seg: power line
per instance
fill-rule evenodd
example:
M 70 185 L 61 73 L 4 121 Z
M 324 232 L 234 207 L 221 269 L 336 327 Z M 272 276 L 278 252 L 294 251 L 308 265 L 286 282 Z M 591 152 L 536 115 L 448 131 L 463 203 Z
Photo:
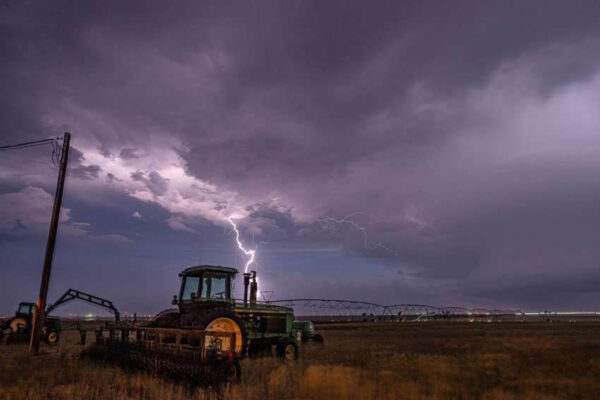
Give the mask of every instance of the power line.
M 51 160 L 54 166 L 58 168 L 60 168 L 60 159 L 62 152 L 62 151 L 57 142 L 59 141 L 55 140 L 51 142 L 53 148 L 52 153 Z
M 7 150 L 16 149 L 35 146 L 41 145 L 49 143 L 54 143 L 58 140 L 63 139 L 61 138 L 49 138 L 47 139 L 39 140 L 10 145 L 0 146 L 0 151 Z
M 52 150 L 51 161 L 55 167 L 59 168 L 61 153 L 62 155 L 62 150 L 58 144 L 58 141 L 64 138 L 56 137 L 58 138 L 50 138 L 41 140 L 33 141 L 10 145 L 0 146 L 0 151 L 20 149 L 49 144 L 52 146 Z

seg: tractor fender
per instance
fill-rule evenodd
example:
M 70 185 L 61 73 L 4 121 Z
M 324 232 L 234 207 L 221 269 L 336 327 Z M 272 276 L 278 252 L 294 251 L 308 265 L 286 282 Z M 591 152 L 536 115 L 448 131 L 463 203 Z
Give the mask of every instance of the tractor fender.
M 55 330 L 59 332 L 62 330 L 62 324 L 60 319 L 56 317 L 47 317 L 44 324 L 46 330 Z
M 161 311 L 157 314 L 148 322 L 147 327 L 173 328 L 179 328 L 179 324 L 180 314 L 178 309 L 169 309 Z

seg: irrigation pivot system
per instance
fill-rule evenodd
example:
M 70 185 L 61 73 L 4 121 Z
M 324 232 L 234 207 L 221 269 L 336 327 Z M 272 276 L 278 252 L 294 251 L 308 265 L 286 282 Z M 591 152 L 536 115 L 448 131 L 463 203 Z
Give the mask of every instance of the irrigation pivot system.
M 359 316 L 363 315 L 385 317 L 408 316 L 421 317 L 425 316 L 430 317 L 454 317 L 465 316 L 478 317 L 491 316 L 510 315 L 521 314 L 520 310 L 473 308 L 441 306 L 441 307 L 422 304 L 401 304 L 383 305 L 370 302 L 349 300 L 325 299 L 316 299 L 302 298 L 300 299 L 287 299 L 267 301 L 265 303 L 269 304 L 280 305 L 293 308 L 297 315 L 318 316 Z

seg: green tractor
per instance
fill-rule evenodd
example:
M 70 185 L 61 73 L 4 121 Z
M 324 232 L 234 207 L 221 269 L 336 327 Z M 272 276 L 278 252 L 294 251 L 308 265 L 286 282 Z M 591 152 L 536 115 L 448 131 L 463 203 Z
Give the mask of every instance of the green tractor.
M 203 330 L 207 332 L 235 333 L 235 352 L 241 357 L 250 354 L 272 351 L 285 360 L 293 360 L 298 357 L 299 347 L 303 340 L 302 330 L 294 323 L 293 308 L 257 303 L 258 288 L 255 271 L 243 274 L 244 284 L 244 301 L 237 304 L 232 294 L 235 277 L 238 272 L 235 268 L 207 265 L 189 267 L 180 273 L 181 285 L 179 296 L 174 296 L 172 303 L 178 308 L 163 311 L 158 314 L 148 323 L 148 327 L 192 330 Z
M 42 329 L 42 337 L 47 344 L 53 346 L 58 343 L 62 329 L 61 321 L 59 317 L 52 316 L 48 315 L 58 307 L 73 300 L 81 300 L 105 308 L 115 315 L 115 324 L 119 325 L 120 314 L 111 301 L 86 293 L 72 289 L 68 289 L 55 303 L 48 306 L 45 312 L 44 326 Z M 30 340 L 33 316 L 36 304 L 27 302 L 21 302 L 14 317 L 8 319 L 0 322 L 0 342 L 6 335 L 8 343 L 16 343 Z
M 34 303 L 22 302 L 19 305 L 14 317 L 4 321 L 0 331 L 0 338 L 6 334 L 8 342 L 21 342 L 29 340 L 31 332 L 32 322 L 35 305 Z M 47 316 L 44 322 L 44 326 L 42 330 L 43 340 L 49 345 L 57 345 L 62 328 L 60 319 L 56 317 Z

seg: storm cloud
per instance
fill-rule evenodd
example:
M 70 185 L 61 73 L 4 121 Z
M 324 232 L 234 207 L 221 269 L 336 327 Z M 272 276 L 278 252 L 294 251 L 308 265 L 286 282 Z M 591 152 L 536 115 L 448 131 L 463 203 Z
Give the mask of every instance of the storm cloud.
M 600 5 L 595 1 L 495 2 L 455 1 L 353 2 L 258 2 L 230 5 L 219 2 L 132 2 L 64 2 L 7 2 L 0 17 L 3 97 L 0 101 L 2 142 L 11 143 L 71 132 L 79 155 L 69 176 L 67 201 L 71 213 L 99 235 L 122 235 L 132 250 L 118 261 L 111 257 L 115 272 L 137 262 L 133 255 L 151 226 L 157 245 L 145 250 L 168 257 L 170 268 L 209 256 L 201 252 L 231 243 L 226 217 L 238 217 L 247 243 L 261 243 L 259 262 L 267 283 L 277 288 L 276 295 L 297 291 L 297 295 L 356 297 L 383 302 L 422 302 L 507 307 L 600 307 L 597 287 L 600 280 L 600 186 L 597 176 L 600 162 Z M 7 201 L 37 188 L 51 193 L 55 170 L 41 167 L 43 161 L 18 165 L 13 154 L 1 159 L 0 196 Z M 16 221 L 27 221 L 20 210 L 0 213 L 2 229 L 21 229 Z M 241 263 L 233 245 L 217 255 Z M 320 274 L 313 272 L 322 262 L 331 264 Z M 289 287 L 290 275 L 305 286 Z M 128 227 L 117 219 L 126 216 L 133 221 Z M 93 254 L 106 257 L 97 243 Z M 5 263 L 2 274 L 14 267 Z M 145 296 L 141 283 L 136 293 Z

